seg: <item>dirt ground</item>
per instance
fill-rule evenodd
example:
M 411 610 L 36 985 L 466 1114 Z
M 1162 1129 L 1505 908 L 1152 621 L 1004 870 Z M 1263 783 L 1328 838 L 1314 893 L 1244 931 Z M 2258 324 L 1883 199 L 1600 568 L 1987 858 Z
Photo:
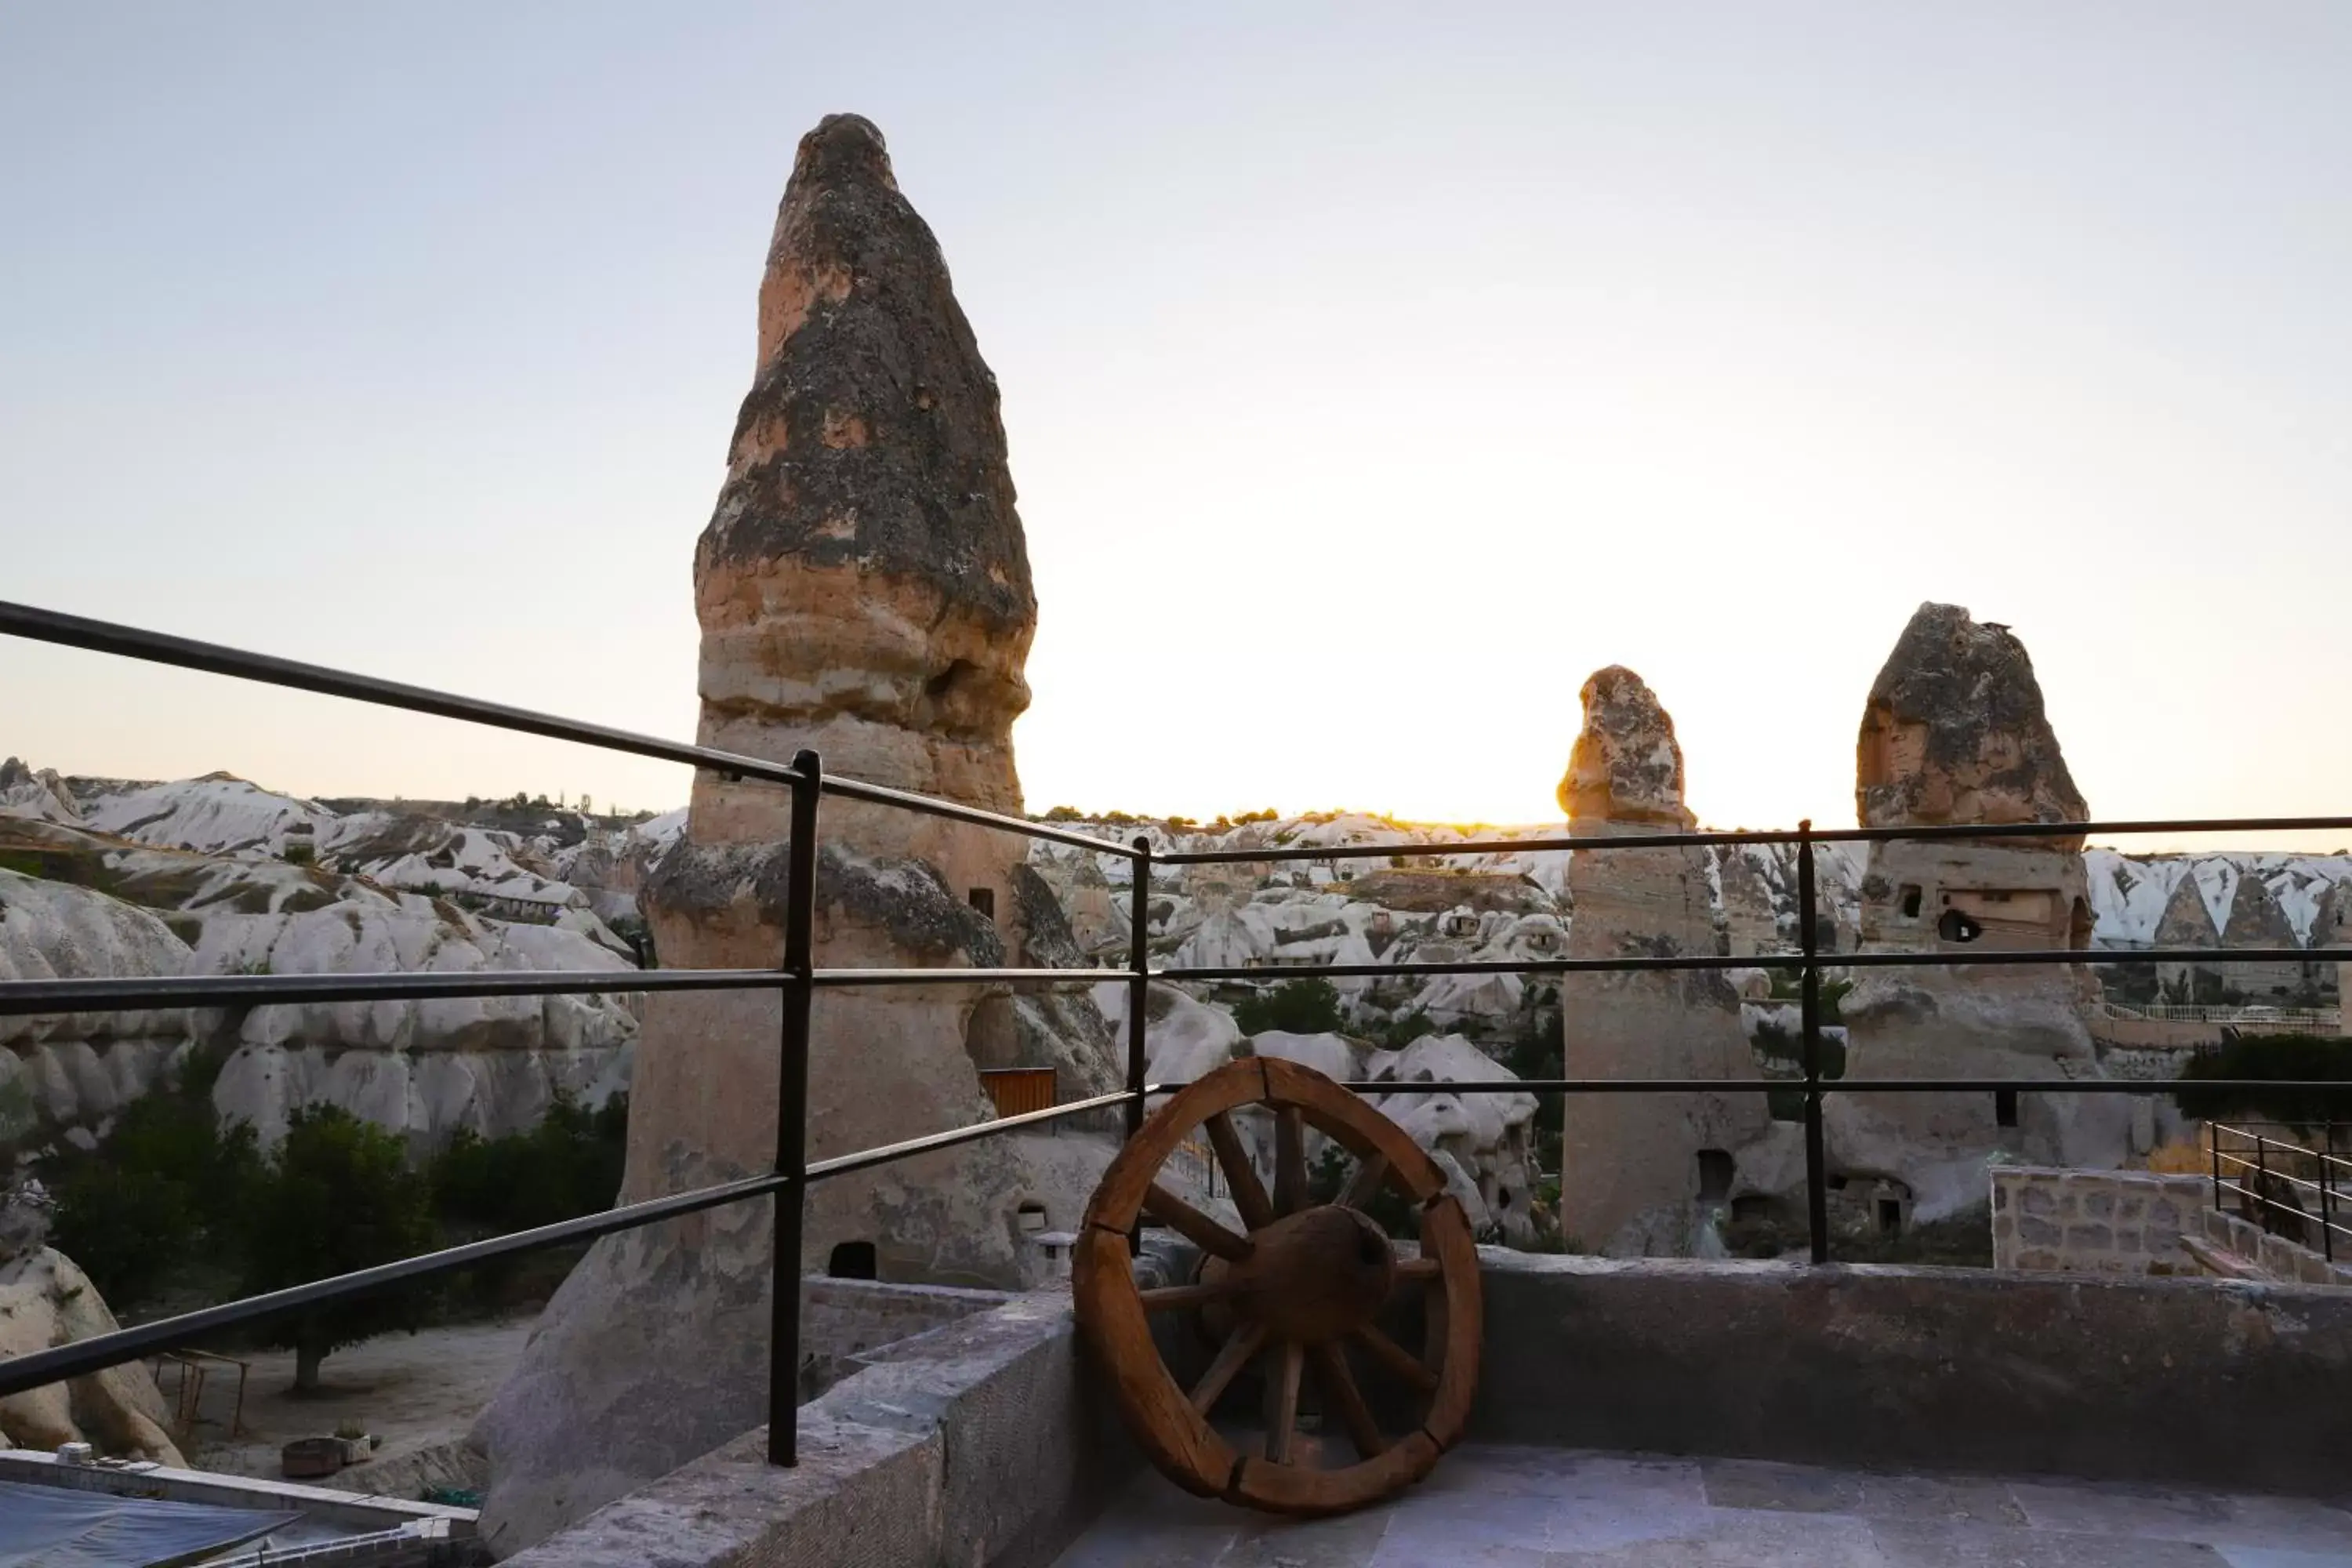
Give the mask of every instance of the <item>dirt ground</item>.
M 321 1363 L 320 1393 L 298 1397 L 289 1393 L 295 1365 L 292 1352 L 257 1352 L 249 1355 L 240 1434 L 232 1439 L 228 1427 L 236 1400 L 236 1369 L 215 1363 L 205 1373 L 198 1422 L 180 1443 L 191 1464 L 200 1468 L 257 1477 L 279 1477 L 281 1445 L 301 1436 L 333 1436 L 339 1424 L 352 1422 L 383 1440 L 372 1458 L 379 1464 L 461 1437 L 519 1357 L 537 1317 L 528 1314 L 508 1319 L 386 1335 L 334 1352 Z M 168 1406 L 175 1405 L 178 1368 L 165 1365 L 158 1377 Z

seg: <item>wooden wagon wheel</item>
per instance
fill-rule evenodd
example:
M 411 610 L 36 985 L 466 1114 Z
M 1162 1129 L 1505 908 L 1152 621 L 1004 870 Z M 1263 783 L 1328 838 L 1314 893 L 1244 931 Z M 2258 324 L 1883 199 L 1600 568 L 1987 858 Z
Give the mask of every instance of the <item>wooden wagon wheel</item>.
M 1476 1381 L 1482 1321 L 1477 1258 L 1466 1217 L 1433 1162 L 1395 1123 L 1320 1073 L 1277 1058 L 1248 1058 L 1221 1068 L 1170 1098 L 1109 1165 L 1092 1200 L 1073 1258 L 1076 1316 L 1137 1440 L 1161 1472 L 1187 1490 L 1280 1513 L 1341 1513 L 1389 1497 L 1423 1477 L 1463 1434 Z M 1157 1181 L 1164 1162 L 1197 1128 L 1205 1131 L 1248 1233 L 1237 1232 L 1181 1200 Z M 1128 1235 L 1143 1214 L 1178 1231 L 1202 1249 L 1205 1263 L 1194 1283 L 1145 1289 L 1135 1283 Z M 1197 1309 L 1222 1330 L 1222 1347 L 1192 1388 L 1180 1387 L 1152 1340 L 1150 1312 Z M 1263 1356 L 1266 1384 L 1265 1451 L 1242 1454 L 1210 1425 L 1209 1413 L 1243 1369 Z M 1339 1417 L 1359 1458 L 1346 1468 L 1318 1468 L 1295 1440 L 1301 1383 L 1311 1372 L 1326 1411 Z M 1383 1432 L 1357 1384 L 1349 1352 L 1428 1403 L 1419 1426 L 1394 1436 Z M 1304 1138 L 1309 1125 L 1348 1148 L 1361 1163 L 1335 1204 L 1307 1201 Z M 1420 1207 L 1421 1257 L 1402 1260 L 1362 1207 L 1386 1183 Z M 1374 1321 L 1393 1290 L 1415 1286 L 1426 1291 L 1427 1344 L 1418 1355 L 1382 1332 Z M 1276 1171 L 1273 1193 L 1265 1191 L 1230 1114 L 1250 1104 L 1268 1107 L 1276 1119 Z

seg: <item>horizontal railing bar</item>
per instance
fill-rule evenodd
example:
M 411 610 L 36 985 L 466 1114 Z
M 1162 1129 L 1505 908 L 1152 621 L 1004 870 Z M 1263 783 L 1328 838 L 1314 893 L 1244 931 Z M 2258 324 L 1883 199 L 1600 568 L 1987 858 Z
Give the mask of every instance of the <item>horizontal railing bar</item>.
M 250 1322 L 468 1268 L 487 1260 L 584 1240 L 780 1192 L 794 1184 L 794 1177 L 782 1173 L 749 1177 L 474 1242 L 215 1306 L 0 1362 L 0 1398 L 90 1373 Z M 804 1180 L 811 1183 L 927 1152 L 1128 1101 L 1132 1094 L 1122 1090 L 809 1164 Z
M 169 977 L 119 977 L 0 982 L 0 1016 L 110 1010 L 360 1002 L 522 995 L 597 994 L 779 987 L 793 978 L 778 970 L 664 970 L 469 972 L 308 975 L 201 975 Z
M 2138 950 L 2096 949 L 1940 949 L 1914 952 L 1879 952 L 1823 955 L 1823 967 L 1884 967 L 2075 963 L 2106 965 L 2155 963 L 2231 963 L 2352 962 L 2352 947 L 2289 948 L 2221 949 L 2173 948 Z
M 1129 845 L 931 796 L 827 773 L 824 774 L 819 784 L 822 794 L 877 805 L 892 806 L 920 814 L 1009 832 L 1135 860 L 1141 853 Z
M 2022 1093 L 2164 1094 L 2186 1089 L 2244 1091 L 2259 1089 L 2352 1094 L 2352 1080 L 2210 1079 L 1825 1079 L 1818 1085 L 1824 1093 L 1927 1093 L 2015 1091 Z M 1336 1086 L 1361 1094 L 1530 1093 L 1766 1093 L 1805 1089 L 1808 1081 L 1800 1076 L 1782 1079 L 1543 1079 L 1451 1080 L 1343 1080 Z M 1172 1082 L 1151 1085 L 1147 1092 L 1155 1096 L 1190 1087 L 1189 1083 Z
M 1128 970 L 1025 968 L 974 969 L 938 967 L 934 968 L 867 968 L 820 969 L 814 972 L 814 983 L 821 987 L 1002 983 L 1095 984 L 1108 981 L 1126 983 L 1133 978 Z
M 2273 1138 L 2264 1137 L 2260 1141 L 2269 1148 L 2346 1169 L 2352 1169 L 2352 1158 L 2332 1152 L 2287 1142 Z M 2249 1151 L 2242 1148 L 2223 1148 L 2215 1143 L 2210 1150 L 2217 1157 L 2236 1160 Z M 2256 1136 L 2242 1131 L 2240 1126 L 2213 1123 L 2210 1130 L 2242 1138 Z M 2289 1123 L 2275 1123 L 2284 1126 L 2295 1125 Z
M 1402 978 L 1418 974 L 1515 973 L 1519 974 L 1751 969 L 1801 971 L 1811 961 L 1824 968 L 1939 967 L 2015 964 L 2120 964 L 2144 963 L 2252 963 L 2352 961 L 2352 948 L 2085 950 L 1948 949 L 1824 954 L 1814 962 L 1794 953 L 1742 955 L 1691 954 L 1667 956 L 1518 960 L 1471 960 L 1400 964 L 1367 963 L 1286 963 L 1255 965 L 1171 966 L 1153 972 L 1153 978 L 1171 981 L 1268 980 L 1287 977 Z
M 1826 1092 L 1951 1092 L 1992 1089 L 2055 1094 L 2089 1093 L 2093 1094 L 2174 1093 L 2183 1090 L 2211 1090 L 2228 1092 L 2280 1091 L 2352 1095 L 2352 1079 L 2334 1080 L 2226 1079 L 1824 1079 L 1821 1086 Z M 1785 1083 L 1803 1085 L 1803 1079 L 1790 1079 Z
M 790 767 L 761 758 L 728 752 L 289 659 L 0 600 L 0 633 L 415 711 L 789 784 L 799 777 Z
M 1160 864 L 1247 863 L 1402 858 L 1425 858 L 1452 856 L 1799 843 L 1808 836 L 1795 829 L 1737 830 L 1577 836 L 1519 838 L 1208 849 L 1167 851 L 1154 858 Z M 2109 821 L 1920 825 L 1900 827 L 1817 828 L 1809 835 L 1813 843 L 1877 843 L 1916 840 L 2056 837 L 2112 834 L 2342 831 L 2352 828 L 2352 816 L 2293 816 L 2244 818 L 2143 819 Z
M 1563 852 L 1596 847 L 1630 848 L 1681 847 L 1796 842 L 1800 836 L 1793 830 L 1747 830 L 1743 829 L 1630 835 L 1560 836 L 1532 838 L 1355 844 L 1316 847 L 1292 845 L 1248 848 L 1225 848 L 1167 851 L 1154 857 L 1157 864 L 1205 864 L 1381 858 L 1395 856 L 1420 859 L 1461 855 Z
M 787 1177 L 768 1173 L 663 1197 L 425 1254 L 215 1306 L 0 1362 L 0 1397 L 99 1371 L 228 1329 L 302 1308 L 330 1303 L 401 1283 L 450 1272 L 487 1260 L 595 1237 L 774 1193 L 790 1183 Z
M 1030 1112 L 1021 1113 L 965 1128 L 953 1129 L 844 1156 L 811 1163 L 806 1169 L 811 1183 L 926 1152 L 955 1146 L 997 1133 L 1086 1111 L 1123 1105 L 1137 1097 L 1133 1091 L 1122 1089 Z M 1157 1092 L 1149 1087 L 1142 1093 Z
M 790 766 L 758 757 L 703 747 L 320 666 L 0 600 L 0 633 L 546 737 L 788 786 L 800 777 Z M 820 781 L 824 793 L 967 822 L 1132 858 L 1139 853 L 1130 846 L 951 802 L 828 774 Z
M 76 1012 L 514 995 L 587 994 L 764 988 L 790 984 L 792 976 L 779 970 L 533 971 L 321 975 L 208 975 L 0 981 L 0 1016 Z M 1171 966 L 1151 972 L 1151 979 L 1172 981 L 1233 981 L 1307 977 L 1407 979 L 1423 974 L 1535 974 L 1753 969 L 1801 971 L 1809 961 L 1798 954 L 1687 954 L 1654 957 L 1219 966 Z M 2352 949 L 2175 949 L 2126 952 L 2115 950 L 1934 950 L 1823 955 L 1818 963 L 1829 969 L 2074 963 L 2320 962 L 2352 959 Z M 814 980 L 820 986 L 1004 984 L 1094 984 L 1133 980 L 1126 969 L 943 968 L 820 969 Z
M 2226 1162 L 2242 1170 L 2252 1170 L 2315 1191 L 2326 1190 L 2332 1194 L 2336 1190 L 2332 1184 L 2325 1184 L 2315 1179 L 2296 1176 L 2260 1160 L 2248 1160 L 2237 1152 L 2223 1150 L 2212 1151 L 2216 1163 Z M 2281 1146 L 2276 1151 L 2283 1155 L 2291 1152 L 2309 1152 L 2290 1150 Z
M 1709 954 L 1692 954 L 1662 957 L 1506 961 L 1472 960 L 1404 964 L 1359 963 L 1287 963 L 1262 965 L 1171 966 L 1151 972 L 1151 979 L 1170 981 L 1275 980 L 1297 977 L 1403 978 L 1420 974 L 1546 973 L 1603 972 L 1723 970 L 1752 968 L 1801 970 L 1806 961 L 1798 955 L 1740 957 Z
M 2224 1182 L 2224 1185 L 2236 1194 L 2242 1203 L 2250 1202 L 2266 1210 L 2293 1215 L 2332 1233 L 2352 1237 L 2352 1230 L 2331 1218 L 2324 1220 L 2316 1210 L 2305 1210 L 2291 1203 L 2285 1203 L 2250 1189 L 2240 1182 Z M 2226 1213 L 2216 1195 L 2215 1209 Z M 2306 1182 L 2300 1184 L 2316 1188 L 2316 1184 Z
M 789 785 L 799 776 L 785 764 L 286 658 L 0 600 L 0 633 L 472 722 Z M 1173 851 L 1156 858 L 1165 864 L 1409 857 L 1800 842 L 1798 830 L 1741 830 L 1678 834 L 1601 835 L 1416 843 Z M 1931 825 L 1885 828 L 1822 828 L 1810 834 L 1815 843 L 2037 837 L 2115 834 L 2323 831 L 2352 829 L 2352 816 L 2302 816 Z M 1129 845 L 896 788 L 828 775 L 820 782 L 824 793 L 1041 838 L 1132 859 L 1139 853 Z

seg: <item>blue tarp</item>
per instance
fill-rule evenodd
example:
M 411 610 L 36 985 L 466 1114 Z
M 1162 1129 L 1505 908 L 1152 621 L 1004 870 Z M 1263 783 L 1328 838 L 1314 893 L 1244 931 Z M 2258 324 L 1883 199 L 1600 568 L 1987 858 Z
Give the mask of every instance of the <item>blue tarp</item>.
M 161 1500 L 0 1480 L 0 1568 L 180 1568 L 280 1529 L 302 1518 L 299 1511 L 269 1511 Z

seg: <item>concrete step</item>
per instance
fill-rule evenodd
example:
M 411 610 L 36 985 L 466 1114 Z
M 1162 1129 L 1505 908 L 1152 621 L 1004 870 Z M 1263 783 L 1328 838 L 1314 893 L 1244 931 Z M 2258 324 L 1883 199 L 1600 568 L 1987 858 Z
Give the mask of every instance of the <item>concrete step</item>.
M 2183 1236 L 2179 1244 L 2206 1275 L 2242 1280 L 2268 1281 L 2273 1278 L 2256 1265 L 2202 1238 Z

